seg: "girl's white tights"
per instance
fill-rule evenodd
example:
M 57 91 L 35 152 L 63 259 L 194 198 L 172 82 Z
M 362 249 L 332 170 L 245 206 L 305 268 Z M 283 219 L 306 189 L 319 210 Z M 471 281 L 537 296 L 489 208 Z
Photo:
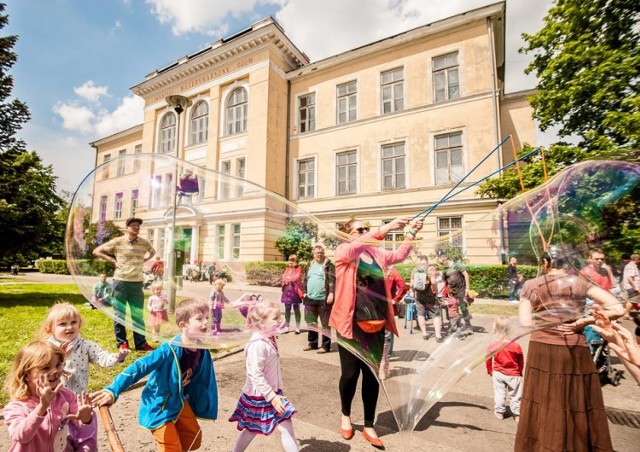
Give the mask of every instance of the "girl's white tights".
M 278 424 L 277 428 L 280 433 L 283 446 L 286 452 L 299 452 L 292 421 L 290 418 Z M 245 428 L 237 438 L 232 451 L 235 452 L 243 452 L 255 437 L 262 434 L 251 432 Z

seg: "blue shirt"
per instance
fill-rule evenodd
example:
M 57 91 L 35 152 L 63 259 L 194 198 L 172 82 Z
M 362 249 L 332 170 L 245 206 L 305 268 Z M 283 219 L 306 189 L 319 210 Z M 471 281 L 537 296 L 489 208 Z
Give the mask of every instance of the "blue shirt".
M 324 268 L 322 263 L 314 262 L 308 265 L 310 265 L 308 272 L 307 287 L 307 298 L 314 300 L 324 300 L 326 297 Z

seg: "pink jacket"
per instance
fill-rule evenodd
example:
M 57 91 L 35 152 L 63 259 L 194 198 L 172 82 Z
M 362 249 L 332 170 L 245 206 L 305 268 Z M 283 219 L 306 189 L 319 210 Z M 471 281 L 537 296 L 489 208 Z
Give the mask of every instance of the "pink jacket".
M 302 267 L 298 266 L 294 267 L 287 266 L 282 276 L 282 286 L 290 282 L 293 283 L 299 296 L 302 297 L 303 293 L 302 288 L 302 280 L 303 274 Z
M 97 450 L 97 420 L 94 415 L 90 424 L 85 425 L 77 421 L 64 421 L 66 415 L 77 413 L 77 406 L 76 395 L 70 390 L 63 387 L 59 391 L 44 417 L 37 416 L 34 410 L 39 402 L 38 397 L 31 397 L 25 400 L 11 400 L 3 410 L 4 420 L 12 440 L 13 441 L 8 451 L 33 452 L 84 451 L 88 452 Z
M 393 251 L 386 250 L 370 243 L 373 240 L 383 240 L 385 236 L 378 231 L 371 231 L 355 240 L 341 243 L 337 248 L 335 256 L 336 280 L 335 297 L 330 319 L 330 326 L 336 329 L 337 333 L 348 339 L 353 339 L 353 320 L 355 308 L 356 290 L 356 279 L 359 259 L 361 254 L 366 251 L 370 254 L 386 275 L 388 265 L 401 262 L 409 255 L 413 245 L 406 242 Z M 397 336 L 398 334 L 394 318 L 390 281 L 385 278 L 385 288 L 388 307 L 388 313 L 384 328 Z

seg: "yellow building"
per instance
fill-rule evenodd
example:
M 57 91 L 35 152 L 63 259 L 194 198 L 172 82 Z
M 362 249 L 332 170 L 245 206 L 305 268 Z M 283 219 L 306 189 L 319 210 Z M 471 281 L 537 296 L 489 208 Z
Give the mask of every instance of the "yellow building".
M 355 216 L 377 226 L 400 215 L 414 215 L 440 199 L 510 133 L 517 147 L 526 142 L 535 146 L 535 126 L 525 92 L 504 96 L 504 3 L 497 3 L 408 31 L 314 63 L 289 40 L 279 24 L 269 17 L 245 30 L 153 72 L 131 90 L 145 100 L 144 124 L 91 143 L 96 150 L 96 164 L 114 161 L 100 169 L 93 191 L 93 219 L 123 221 L 133 212 L 145 220 L 145 229 L 161 255 L 167 252 L 168 221 L 174 214 L 170 191 L 177 176 L 160 168 L 142 170 L 131 158 L 119 166 L 116 157 L 138 153 L 155 153 L 176 156 L 193 164 L 251 181 L 293 202 L 331 226 Z M 185 252 L 190 262 L 225 262 L 282 259 L 273 244 L 288 218 L 297 216 L 297 211 L 270 202 L 265 196 L 231 193 L 222 183 L 203 186 L 197 203 L 177 205 L 175 219 L 188 243 Z M 469 226 L 495 209 L 497 201 L 479 198 L 471 189 L 443 204 L 427 218 L 420 252 L 432 253 L 434 238 L 464 227 L 466 232 L 450 240 L 463 249 L 471 263 L 498 263 L 504 248 L 499 224 L 466 231 Z M 460 188 L 495 171 L 511 159 L 511 145 L 487 159 Z M 166 101 L 171 94 L 187 97 L 192 104 L 180 115 Z M 153 187 L 139 187 L 145 179 L 153 180 Z

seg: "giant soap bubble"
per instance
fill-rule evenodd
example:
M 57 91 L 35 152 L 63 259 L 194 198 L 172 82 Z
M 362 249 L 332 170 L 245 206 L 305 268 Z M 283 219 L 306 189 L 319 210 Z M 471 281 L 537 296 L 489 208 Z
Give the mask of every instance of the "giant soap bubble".
M 411 432 L 434 404 L 461 379 L 503 345 L 537 331 L 572 322 L 589 312 L 582 301 L 557 297 L 520 317 L 517 306 L 504 306 L 500 312 L 509 316 L 508 333 L 494 336 L 491 327 L 496 313 L 475 305 L 470 306 L 472 328 L 466 328 L 463 310 L 470 298 L 445 295 L 442 275 L 457 258 L 464 258 L 479 298 L 506 298 L 509 288 L 506 265 L 502 274 L 474 271 L 474 263 L 498 263 L 501 257 L 517 257 L 524 281 L 536 278 L 542 255 L 561 250 L 567 277 L 595 282 L 594 278 L 583 271 L 594 248 L 603 249 L 610 265 L 618 262 L 623 253 L 638 249 L 638 219 L 635 212 L 639 191 L 639 167 L 621 162 L 589 162 L 569 168 L 545 184 L 502 205 L 487 215 L 487 209 L 474 209 L 454 217 L 447 201 L 424 200 L 425 206 L 433 203 L 418 240 L 409 240 L 409 227 L 383 235 L 376 230 L 397 215 L 378 211 L 373 218 L 357 218 L 365 224 L 362 233 L 344 234 L 336 230 L 336 219 L 323 221 L 281 197 L 247 181 L 158 154 L 121 158 L 99 167 L 84 180 L 73 200 L 68 226 L 67 247 L 70 270 L 82 292 L 89 300 L 103 263 L 93 258 L 92 251 L 121 232 L 107 220 L 115 210 L 123 220 L 132 214 L 129 194 L 136 193 L 135 215 L 143 219 L 141 237 L 152 240 L 167 266 L 161 279 L 165 293 L 178 303 L 185 298 L 199 298 L 208 302 L 212 285 L 185 280 L 188 273 L 195 272 L 196 262 L 186 262 L 192 256 L 228 256 L 225 272 L 215 276 L 230 280 L 224 291 L 230 301 L 224 303 L 219 326 L 198 338 L 200 347 L 217 349 L 240 345 L 251 337 L 244 319 L 248 308 L 260 298 L 280 303 L 282 291 L 264 289 L 272 276 L 246 270 L 244 264 L 234 262 L 242 244 L 243 260 L 280 260 L 273 244 L 278 239 L 294 242 L 304 239 L 299 232 L 286 232 L 286 219 L 293 218 L 318 228 L 310 243 L 343 244 L 342 250 L 327 249 L 327 255 L 336 265 L 342 298 L 346 293 L 354 299 L 337 298 L 321 319 L 303 315 L 299 329 L 325 335 L 360 358 L 382 382 L 381 388 L 403 437 L 403 446 L 409 449 Z M 433 287 L 425 322 L 407 318 L 414 310 L 418 287 L 411 276 L 420 255 L 428 256 L 430 268 L 420 284 Z M 397 296 L 387 269 L 393 263 L 404 281 L 413 288 L 413 297 L 399 296 L 395 305 L 387 298 Z M 169 322 L 160 327 L 160 340 L 171 341 L 178 330 L 169 308 Z M 149 336 L 153 334 L 147 323 L 133 325 L 128 314 L 123 323 Z M 99 307 L 110 317 L 121 317 L 116 303 L 105 303 Z M 335 322 L 351 325 L 336 336 L 335 328 L 325 328 L 330 314 Z M 398 333 L 392 346 L 384 340 L 384 329 Z M 392 318 L 397 305 L 406 307 L 406 318 Z M 126 176 L 133 165 L 139 167 L 134 176 Z M 174 258 L 177 263 L 174 278 L 170 266 Z M 122 166 L 125 176 L 113 179 Z M 201 244 L 197 237 L 215 237 Z M 293 312 L 290 328 L 297 326 Z M 196 265 L 211 264 L 213 257 Z M 448 256 L 452 262 L 445 262 L 439 255 Z M 260 255 L 264 243 L 269 252 Z M 436 343 L 436 332 L 444 339 Z M 423 339 L 423 324 L 428 340 Z M 141 315 L 148 320 L 147 309 Z

